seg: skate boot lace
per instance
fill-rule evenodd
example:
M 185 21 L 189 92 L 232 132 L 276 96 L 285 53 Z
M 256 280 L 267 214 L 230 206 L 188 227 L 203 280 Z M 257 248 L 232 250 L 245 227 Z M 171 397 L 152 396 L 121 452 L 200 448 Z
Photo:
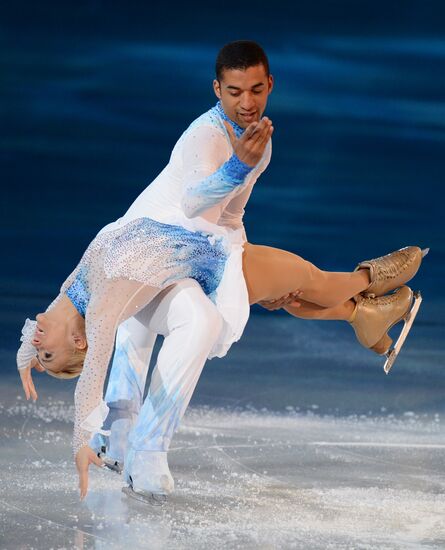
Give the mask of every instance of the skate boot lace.
M 361 296 L 361 301 L 365 303 L 365 304 L 376 305 L 381 305 L 383 306 L 391 304 L 399 299 L 399 294 L 397 293 L 392 293 L 394 294 L 390 294 L 378 297 L 373 297 Z

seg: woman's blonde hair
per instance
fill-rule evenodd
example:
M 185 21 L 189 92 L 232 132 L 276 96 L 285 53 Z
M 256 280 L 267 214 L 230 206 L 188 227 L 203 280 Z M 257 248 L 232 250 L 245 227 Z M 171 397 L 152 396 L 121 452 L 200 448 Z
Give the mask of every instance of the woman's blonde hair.
M 46 373 L 53 377 L 60 379 L 71 379 L 76 377 L 80 375 L 82 371 L 87 349 L 76 349 L 72 355 L 66 363 L 64 369 L 60 371 L 56 372 L 46 369 Z

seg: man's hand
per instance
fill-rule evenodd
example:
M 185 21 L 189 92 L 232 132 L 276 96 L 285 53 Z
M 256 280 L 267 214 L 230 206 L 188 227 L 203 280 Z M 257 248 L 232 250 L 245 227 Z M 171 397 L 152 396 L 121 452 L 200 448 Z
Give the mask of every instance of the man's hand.
M 301 305 L 298 299 L 304 292 L 297 290 L 295 291 L 275 300 L 261 301 L 257 303 L 269 311 L 273 311 L 281 308 L 285 306 L 290 305 L 293 307 L 300 307 Z
M 266 146 L 272 134 L 274 129 L 272 125 L 272 121 L 267 117 L 263 117 L 260 122 L 253 122 L 247 127 L 240 138 L 236 138 L 232 127 L 228 121 L 223 121 L 229 135 L 232 146 L 237 157 L 243 162 L 252 167 L 256 166 L 262 157 Z
M 25 369 L 19 369 L 19 373 L 21 378 L 22 384 L 25 394 L 27 401 L 31 397 L 35 402 L 38 397 L 32 378 L 31 369 L 34 368 L 39 372 L 43 372 L 46 370 L 39 363 L 36 358 L 33 358 Z
M 88 470 L 90 464 L 94 464 L 99 467 L 103 467 L 104 463 L 95 453 L 89 446 L 85 445 L 80 449 L 76 455 L 75 460 L 78 473 L 79 477 L 80 499 L 83 500 L 87 493 L 88 489 Z

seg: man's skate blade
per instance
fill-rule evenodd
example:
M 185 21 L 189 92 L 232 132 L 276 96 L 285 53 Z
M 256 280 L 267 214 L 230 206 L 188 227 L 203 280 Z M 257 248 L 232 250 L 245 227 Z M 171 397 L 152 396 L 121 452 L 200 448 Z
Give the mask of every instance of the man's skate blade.
M 153 506 L 161 506 L 167 502 L 167 498 L 166 495 L 162 495 L 153 493 L 144 493 L 136 492 L 131 486 L 127 486 L 122 488 L 122 492 L 131 498 L 140 502 Z
M 387 358 L 383 368 L 387 375 L 394 364 L 401 349 L 409 333 L 420 307 L 422 301 L 422 297 L 419 291 L 414 293 L 414 301 L 410 311 L 407 315 L 404 320 L 404 326 L 392 350 L 388 351 Z
M 123 470 L 123 466 L 117 462 L 113 463 L 104 463 L 104 466 L 108 469 L 120 475 L 122 474 Z
M 122 474 L 123 470 L 123 464 L 118 461 L 114 461 L 114 460 L 101 453 L 98 453 L 98 457 L 104 462 L 103 467 L 112 471 L 119 474 Z

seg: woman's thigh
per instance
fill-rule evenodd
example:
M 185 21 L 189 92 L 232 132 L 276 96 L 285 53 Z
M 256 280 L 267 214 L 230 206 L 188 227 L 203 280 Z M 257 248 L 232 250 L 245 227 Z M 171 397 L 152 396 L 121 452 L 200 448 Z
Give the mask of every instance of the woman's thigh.
M 249 294 L 250 304 L 263 300 L 275 299 L 295 290 L 302 290 L 310 293 L 312 289 L 323 283 L 324 272 L 311 263 L 305 260 L 299 256 L 287 251 L 271 247 L 246 243 L 243 256 L 243 270 Z

